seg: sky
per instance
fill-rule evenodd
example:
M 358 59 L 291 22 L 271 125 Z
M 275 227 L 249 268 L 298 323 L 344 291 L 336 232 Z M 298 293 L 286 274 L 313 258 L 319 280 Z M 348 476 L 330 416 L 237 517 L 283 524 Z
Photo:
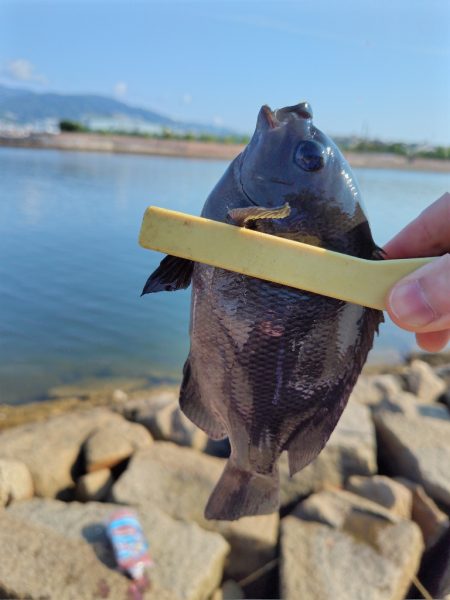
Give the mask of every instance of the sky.
M 308 99 L 313 108 L 315 125 L 330 135 L 363 135 L 373 138 L 450 145 L 450 3 L 446 0 L 275 0 L 132 1 L 80 0 L 36 1 L 0 0 L 0 83 L 45 91 L 68 93 L 96 93 L 113 96 L 130 104 L 155 110 L 178 119 L 222 125 L 243 133 L 253 132 L 259 106 L 268 103 L 273 109 Z

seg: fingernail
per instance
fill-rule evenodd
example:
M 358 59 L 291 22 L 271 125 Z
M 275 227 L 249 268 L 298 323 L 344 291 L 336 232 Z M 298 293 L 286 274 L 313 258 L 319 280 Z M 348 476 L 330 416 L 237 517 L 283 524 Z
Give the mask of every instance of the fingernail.
M 394 287 L 390 295 L 389 302 L 392 312 L 399 322 L 410 327 L 422 327 L 432 322 L 437 317 L 427 300 L 423 289 L 417 279 L 412 281 L 403 283 Z

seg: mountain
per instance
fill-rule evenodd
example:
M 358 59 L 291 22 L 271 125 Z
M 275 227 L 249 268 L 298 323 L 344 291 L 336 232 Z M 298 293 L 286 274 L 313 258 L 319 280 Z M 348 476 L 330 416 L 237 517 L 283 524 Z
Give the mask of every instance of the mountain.
M 27 125 L 42 129 L 45 125 L 50 127 L 55 125 L 62 119 L 77 121 L 93 128 L 152 131 L 168 128 L 177 132 L 209 133 L 217 135 L 228 135 L 236 132 L 213 125 L 177 121 L 157 112 L 138 107 L 130 106 L 125 103 L 106 96 L 87 94 L 73 94 L 41 93 L 0 85 L 0 121 L 9 125 L 23 126 Z

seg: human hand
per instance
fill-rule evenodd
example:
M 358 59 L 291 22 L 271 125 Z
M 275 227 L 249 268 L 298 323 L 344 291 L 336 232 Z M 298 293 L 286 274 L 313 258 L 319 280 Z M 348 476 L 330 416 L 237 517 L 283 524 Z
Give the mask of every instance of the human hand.
M 389 242 L 384 249 L 389 259 L 434 256 L 441 257 L 404 278 L 393 287 L 389 294 L 387 310 L 392 320 L 402 328 L 416 333 L 417 342 L 425 351 L 436 352 L 444 348 L 450 338 L 450 195 L 446 193 L 427 208 Z

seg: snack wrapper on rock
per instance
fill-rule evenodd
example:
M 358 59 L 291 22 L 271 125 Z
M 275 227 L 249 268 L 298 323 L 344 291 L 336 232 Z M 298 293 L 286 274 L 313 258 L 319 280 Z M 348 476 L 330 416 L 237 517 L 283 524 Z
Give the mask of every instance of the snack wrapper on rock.
M 111 514 L 106 524 L 106 530 L 113 548 L 118 567 L 129 575 L 134 580 L 140 580 L 145 577 L 145 572 L 154 564 L 149 552 L 149 545 L 135 512 L 126 508 L 118 510 Z

